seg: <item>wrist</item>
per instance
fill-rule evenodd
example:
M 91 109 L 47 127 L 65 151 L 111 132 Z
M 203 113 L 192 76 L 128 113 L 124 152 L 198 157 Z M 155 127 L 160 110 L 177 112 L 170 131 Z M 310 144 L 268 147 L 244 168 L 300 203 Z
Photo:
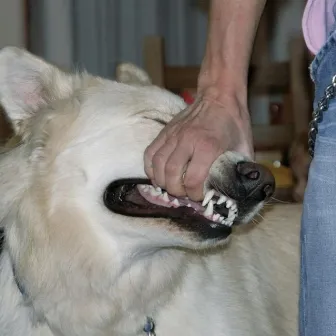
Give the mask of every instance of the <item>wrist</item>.
M 208 96 L 217 101 L 226 100 L 228 96 L 236 97 L 242 104 L 247 102 L 247 73 L 234 67 L 229 67 L 221 62 L 212 61 L 208 62 L 204 60 L 201 67 L 198 79 L 198 92 L 203 95 Z
M 229 104 L 234 104 L 238 105 L 240 111 L 248 114 L 247 93 L 247 86 L 246 81 L 239 81 L 231 76 L 223 76 L 219 78 L 213 78 L 209 77 L 200 77 L 199 80 L 198 90 L 198 94 L 204 100 L 210 101 L 222 106 L 225 107 Z

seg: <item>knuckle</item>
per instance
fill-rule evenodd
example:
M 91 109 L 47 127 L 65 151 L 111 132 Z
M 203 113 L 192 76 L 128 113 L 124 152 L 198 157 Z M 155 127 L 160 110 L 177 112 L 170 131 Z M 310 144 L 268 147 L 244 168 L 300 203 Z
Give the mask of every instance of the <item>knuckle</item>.
M 174 163 L 175 162 L 170 162 L 168 161 L 165 168 L 165 171 L 168 176 L 175 176 L 179 170 L 179 168 L 178 164 Z
M 170 135 L 167 139 L 165 143 L 165 145 L 171 147 L 175 147 L 177 143 L 177 136 L 175 134 L 171 134 L 173 135 Z
M 198 188 L 201 187 L 202 183 L 203 183 L 203 179 L 201 175 L 198 174 L 193 176 L 185 178 L 184 184 L 187 189 L 191 189 L 193 190 Z
M 183 134 L 183 138 L 181 139 L 188 142 L 192 142 L 198 139 L 200 134 L 199 133 L 196 129 L 187 129 Z
M 165 159 L 165 155 L 159 151 L 158 153 L 157 151 L 155 155 L 154 155 L 152 160 L 154 168 L 159 167 L 163 165 L 164 165 L 165 161 L 166 161 Z
M 200 149 L 200 150 L 210 152 L 218 152 L 220 148 L 220 146 L 219 142 L 216 138 L 212 137 L 206 137 L 204 138 L 203 138 L 198 141 L 198 145 Z
M 184 184 L 187 189 L 193 190 L 202 189 L 206 178 L 207 178 L 208 174 L 208 172 L 206 168 L 204 167 L 198 167 L 200 168 L 196 171 L 193 171 L 192 174 L 187 174 L 184 181 Z

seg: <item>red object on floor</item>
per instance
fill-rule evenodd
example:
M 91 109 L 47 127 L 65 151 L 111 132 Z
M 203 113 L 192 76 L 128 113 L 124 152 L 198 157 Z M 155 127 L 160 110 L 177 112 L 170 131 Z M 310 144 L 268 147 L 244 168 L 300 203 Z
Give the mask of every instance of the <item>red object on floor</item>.
M 192 94 L 189 91 L 185 90 L 181 92 L 181 96 L 188 105 L 189 103 L 189 105 L 193 103 L 194 102 L 194 98 Z

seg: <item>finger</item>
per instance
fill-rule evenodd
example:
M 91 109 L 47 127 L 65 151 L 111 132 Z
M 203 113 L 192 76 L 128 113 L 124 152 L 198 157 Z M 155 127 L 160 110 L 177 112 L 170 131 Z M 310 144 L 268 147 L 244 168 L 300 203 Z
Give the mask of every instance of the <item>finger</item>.
M 155 139 L 146 149 L 144 153 L 144 166 L 145 172 L 149 179 L 153 182 L 154 180 L 153 162 L 153 158 L 159 149 L 165 144 L 166 138 L 166 133 L 164 132 L 160 132 L 158 136 Z
M 186 191 L 184 185 L 183 175 L 187 168 L 188 163 L 192 156 L 193 152 L 193 147 L 191 142 L 184 142 L 179 144 L 171 154 L 165 166 L 165 174 L 166 190 L 171 194 L 175 196 L 186 196 Z
M 166 189 L 166 182 L 165 169 L 166 163 L 168 160 L 170 156 L 175 149 L 177 144 L 177 142 L 173 141 L 167 141 L 155 154 L 153 157 L 152 161 L 153 165 L 153 179 L 155 182 L 155 184 L 162 188 Z
M 210 169 L 214 161 L 218 158 L 221 153 L 222 152 L 213 148 L 209 150 L 195 150 L 194 154 L 188 165 L 185 176 L 184 181 L 184 187 L 189 198 L 195 201 L 201 201 L 204 197 L 203 193 L 204 189 L 204 184 L 209 174 Z

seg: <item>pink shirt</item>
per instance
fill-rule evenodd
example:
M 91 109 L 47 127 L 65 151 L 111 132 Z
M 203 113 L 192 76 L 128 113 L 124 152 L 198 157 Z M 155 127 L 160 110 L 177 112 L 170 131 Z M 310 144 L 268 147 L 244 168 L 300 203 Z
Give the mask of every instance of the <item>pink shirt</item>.
M 304 38 L 308 48 L 313 54 L 317 54 L 317 53 L 327 40 L 329 34 L 334 27 L 335 22 L 336 6 L 336 0 L 307 0 L 307 3 L 304 12 L 302 21 L 302 25 Z

